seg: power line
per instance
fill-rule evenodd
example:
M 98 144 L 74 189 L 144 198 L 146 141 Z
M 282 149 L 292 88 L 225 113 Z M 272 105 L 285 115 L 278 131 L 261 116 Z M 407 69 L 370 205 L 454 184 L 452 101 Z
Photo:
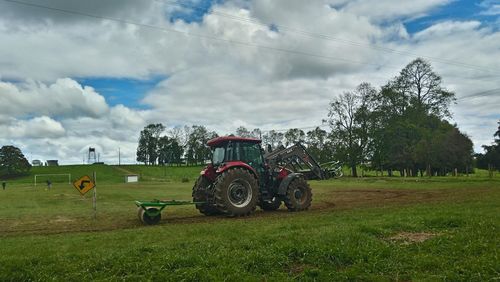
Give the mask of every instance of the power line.
M 485 97 L 495 95 L 500 93 L 500 88 L 496 88 L 492 89 L 475 93 L 464 96 L 457 99 L 458 100 L 471 99 L 481 97 Z
M 227 39 L 215 36 L 195 33 L 178 30 L 173 28 L 163 27 L 147 24 L 135 22 L 123 19 L 106 16 L 97 15 L 83 12 L 66 9 L 47 6 L 26 2 L 14 0 L 3 0 L 1 1 L 49 10 L 70 14 L 105 20 L 113 21 L 125 24 L 128 24 L 151 29 L 181 34 L 194 37 L 217 41 L 243 46 L 251 47 L 273 51 L 315 58 L 336 61 L 340 61 L 353 64 L 366 65 L 380 68 L 379 64 L 356 61 L 348 59 L 311 53 L 307 52 L 269 46 L 260 45 L 249 42 Z M 400 68 L 395 66 L 391 67 Z
M 27 6 L 69 14 L 104 20 L 114 21 L 117 22 L 160 31 L 169 32 L 216 41 L 237 45 L 262 49 L 301 56 L 305 56 L 313 58 L 335 61 L 340 61 L 352 64 L 356 64 L 376 67 L 378 69 L 384 68 L 389 69 L 401 69 L 398 66 L 386 65 L 356 61 L 348 59 L 311 53 L 307 52 L 288 49 L 270 46 L 261 45 L 248 42 L 241 41 L 223 38 L 216 36 L 189 32 L 167 27 L 164 27 L 141 23 L 114 17 L 97 15 L 83 12 L 60 8 L 48 6 L 27 2 L 15 0 L 1 0 L 9 3 Z
M 359 47 L 366 47 L 377 50 L 402 55 L 416 57 L 421 57 L 435 62 L 462 67 L 489 72 L 499 72 L 499 71 L 472 64 L 446 59 L 423 55 L 381 46 L 354 41 L 346 39 L 309 31 L 272 23 L 266 23 L 256 20 L 237 16 L 212 10 L 210 14 L 256 25 L 268 28 L 272 25 L 281 31 L 285 31 L 296 33 L 305 36 L 331 41 L 339 42 Z M 176 1 L 154 0 L 154 1 L 168 5 L 182 7 L 186 7 L 191 9 L 205 12 L 206 10 L 193 4 L 183 3 Z

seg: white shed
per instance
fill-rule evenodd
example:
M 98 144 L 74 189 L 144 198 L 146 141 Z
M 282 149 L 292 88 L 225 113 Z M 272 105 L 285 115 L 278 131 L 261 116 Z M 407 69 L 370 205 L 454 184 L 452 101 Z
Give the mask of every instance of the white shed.
M 131 183 L 138 182 L 139 180 L 139 175 L 126 175 L 125 178 L 125 182 L 127 183 Z

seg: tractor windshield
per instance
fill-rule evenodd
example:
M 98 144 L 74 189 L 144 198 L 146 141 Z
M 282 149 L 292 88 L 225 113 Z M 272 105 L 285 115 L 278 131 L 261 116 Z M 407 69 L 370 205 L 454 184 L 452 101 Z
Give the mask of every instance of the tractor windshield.
M 225 152 L 225 147 L 216 147 L 212 152 L 212 164 L 214 165 L 218 165 L 224 162 Z

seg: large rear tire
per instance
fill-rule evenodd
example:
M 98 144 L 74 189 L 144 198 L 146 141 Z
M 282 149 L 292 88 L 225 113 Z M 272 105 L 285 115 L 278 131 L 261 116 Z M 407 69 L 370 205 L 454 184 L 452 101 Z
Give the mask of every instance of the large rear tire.
M 312 200 L 312 191 L 309 185 L 304 178 L 298 177 L 291 182 L 288 187 L 286 193 L 284 201 L 286 206 L 289 211 L 299 211 L 306 210 L 310 207 Z
M 231 217 L 238 216 L 245 216 L 249 215 L 255 211 L 259 197 L 258 192 L 259 194 L 258 184 L 256 178 L 248 170 L 241 168 L 234 168 L 226 171 L 219 175 L 215 185 L 215 202 L 219 211 Z
M 208 216 L 220 214 L 216 207 L 209 203 L 208 193 L 209 193 L 208 189 L 211 183 L 206 177 L 200 176 L 195 183 L 192 189 L 192 194 L 193 202 L 206 202 L 202 204 L 195 204 L 196 209 L 201 213 Z

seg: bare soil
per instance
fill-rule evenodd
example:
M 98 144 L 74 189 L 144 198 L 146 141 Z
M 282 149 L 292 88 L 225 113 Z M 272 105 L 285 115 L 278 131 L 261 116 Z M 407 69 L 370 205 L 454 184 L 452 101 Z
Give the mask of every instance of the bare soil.
M 433 237 L 440 235 L 440 234 L 435 233 L 421 232 L 414 232 L 416 233 L 408 232 L 400 232 L 388 238 L 390 241 L 394 241 L 399 242 L 404 245 L 407 245 L 413 243 L 420 243 L 425 241 Z

